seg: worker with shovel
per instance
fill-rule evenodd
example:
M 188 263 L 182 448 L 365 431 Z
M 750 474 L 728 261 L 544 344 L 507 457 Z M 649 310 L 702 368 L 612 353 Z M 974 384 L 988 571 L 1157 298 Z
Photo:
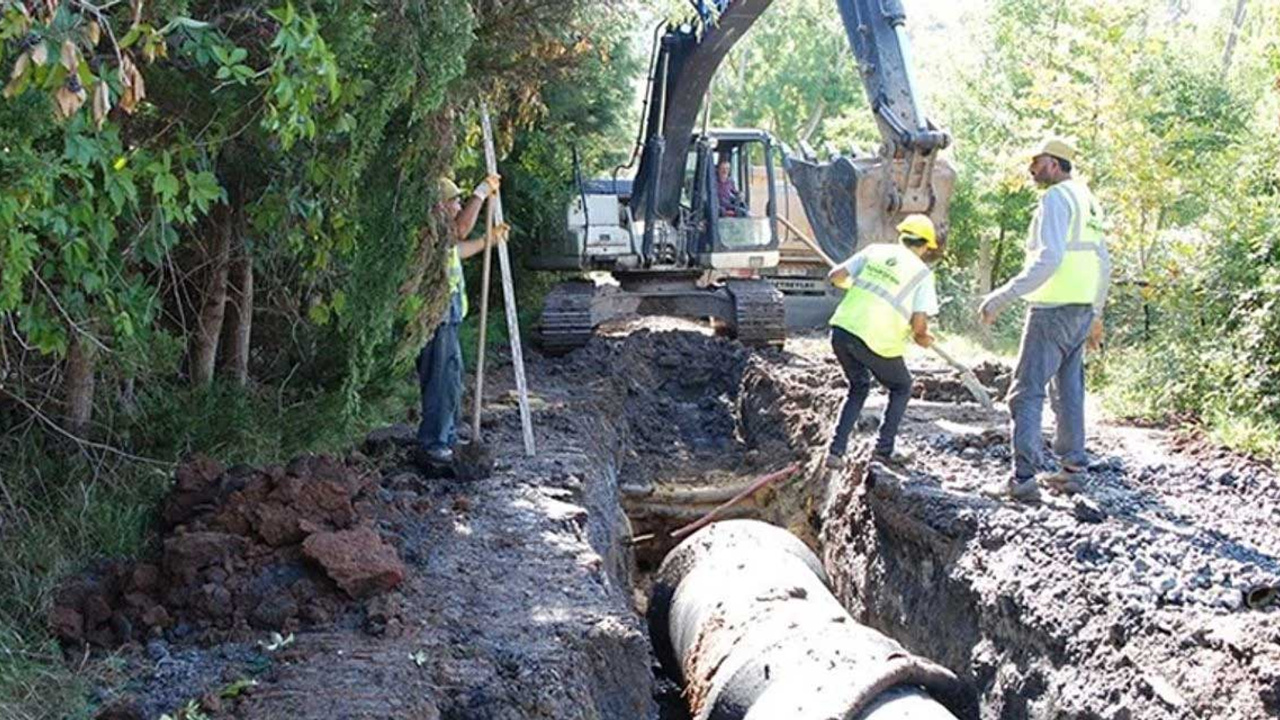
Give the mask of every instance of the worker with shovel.
M 831 318 L 833 349 L 849 383 L 848 395 L 842 407 L 826 461 L 828 468 L 843 468 L 847 444 L 868 395 L 872 375 L 888 389 L 889 397 L 872 458 L 876 461 L 900 464 L 907 458 L 894 452 L 895 438 L 910 398 L 912 378 L 903 358 L 909 338 L 926 349 L 934 342 L 928 331 L 928 317 L 939 311 L 933 273 L 922 257 L 939 248 L 935 227 L 927 215 L 910 214 L 898 225 L 899 244 L 872 244 L 829 272 L 829 282 L 848 291 Z
M 419 447 L 416 459 L 423 465 L 442 465 L 452 462 L 463 390 L 462 359 L 458 330 L 468 308 L 461 261 L 484 250 L 486 238 L 466 239 L 475 227 L 485 200 L 493 196 L 499 189 L 501 178 L 495 174 L 487 177 L 474 190 L 464 206 L 458 186 L 449 178 L 441 178 L 438 183 L 439 198 L 432 214 L 441 234 L 452 244 L 447 272 L 450 294 L 449 306 L 430 340 L 420 353 L 417 364 L 421 389 L 422 417 L 417 436 Z M 499 242 L 505 242 L 507 233 L 505 227 L 495 228 L 494 237 Z
M 1071 175 L 1077 151 L 1065 140 L 1050 137 L 1031 153 L 1029 172 L 1039 187 L 1046 188 L 1033 217 L 1027 240 L 1026 266 L 1017 276 L 985 297 L 980 308 L 981 321 L 990 326 L 1009 303 L 1020 296 L 1030 303 L 1021 341 L 1018 363 L 1008 401 L 1013 424 L 1014 474 L 983 489 L 986 495 L 1034 502 L 1040 498 L 1036 475 L 1042 464 L 1041 422 L 1047 384 L 1054 383 L 1053 408 L 1056 418 L 1055 450 L 1061 470 L 1044 478 L 1048 487 L 1069 493 L 1078 491 L 1087 460 L 1084 444 L 1084 350 L 1099 347 L 1103 336 L 1102 313 L 1109 287 L 1110 262 L 1103 235 L 1101 209 L 1086 184 Z

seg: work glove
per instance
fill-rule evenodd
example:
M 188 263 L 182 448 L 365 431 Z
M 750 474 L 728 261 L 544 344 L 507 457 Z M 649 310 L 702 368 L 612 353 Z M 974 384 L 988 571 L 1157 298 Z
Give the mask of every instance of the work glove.
M 491 235 L 495 243 L 505 243 L 509 238 L 511 228 L 509 224 L 505 223 L 499 223 L 492 228 Z
M 985 297 L 982 302 L 979 309 L 979 317 L 982 323 L 986 325 L 992 325 L 996 320 L 1003 308 L 997 304 L 997 297 L 994 293 Z
M 486 199 L 491 195 L 499 190 L 501 182 L 501 176 L 496 173 L 487 176 L 481 183 L 477 185 L 473 193 L 474 196 L 482 200 Z
M 1092 322 L 1089 332 L 1086 339 L 1086 348 L 1091 351 L 1096 351 L 1100 349 L 1103 343 L 1104 335 L 1104 326 L 1101 317 L 1096 317 Z

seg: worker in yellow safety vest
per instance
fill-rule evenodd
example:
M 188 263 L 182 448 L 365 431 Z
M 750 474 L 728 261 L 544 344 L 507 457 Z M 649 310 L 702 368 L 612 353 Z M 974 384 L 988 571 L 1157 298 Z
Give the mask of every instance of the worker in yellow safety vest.
M 830 320 L 832 347 L 849 383 L 848 394 L 841 410 L 825 464 L 832 469 L 843 467 L 848 441 L 868 395 L 872 374 L 890 393 L 872 460 L 902 464 L 907 458 L 894 452 L 895 438 L 910 398 L 912 378 L 903 358 L 909 341 L 928 348 L 934 340 L 928 331 L 928 316 L 937 314 L 938 303 L 933 273 L 922 257 L 939 248 L 936 229 L 927 215 L 910 214 L 898 225 L 899 243 L 870 245 L 831 270 L 827 279 L 836 286 L 848 290 Z
M 464 207 L 458 186 L 448 177 L 438 180 L 438 198 L 432 218 L 451 244 L 447 274 L 450 297 L 449 306 L 430 340 L 420 353 L 417 366 L 421 389 L 422 416 L 417 435 L 419 446 L 417 456 L 420 464 L 437 465 L 451 463 L 458 438 L 457 429 L 463 389 L 462 360 L 458 329 L 468 310 L 462 260 L 483 251 L 485 238 L 466 239 L 474 228 L 485 200 L 494 196 L 500 186 L 501 178 L 495 174 L 487 177 L 474 189 Z M 506 227 L 499 227 L 494 233 L 496 241 L 506 241 Z
M 1072 175 L 1077 153 L 1071 143 L 1061 138 L 1047 138 L 1030 153 L 1029 173 L 1039 186 L 1046 189 L 1036 209 L 1028 233 L 1025 267 L 1017 276 L 985 297 L 980 308 L 981 321 L 990 325 L 1015 298 L 1024 298 L 1030 305 L 1021 340 L 1018 363 L 1008 401 L 1012 419 L 1013 475 L 984 488 L 985 494 L 1033 502 L 1040 499 L 1036 474 L 1045 468 L 1041 424 L 1044 400 L 1050 394 L 1056 419 L 1054 451 L 1058 458 L 1058 470 L 1042 478 L 1050 489 L 1067 493 L 1080 491 L 1086 468 L 1084 401 L 1084 349 L 1097 349 L 1103 338 L 1102 312 L 1109 288 L 1110 262 L 1104 236 L 1102 210 L 1087 185 Z M 1052 382 L 1053 392 L 1045 392 Z

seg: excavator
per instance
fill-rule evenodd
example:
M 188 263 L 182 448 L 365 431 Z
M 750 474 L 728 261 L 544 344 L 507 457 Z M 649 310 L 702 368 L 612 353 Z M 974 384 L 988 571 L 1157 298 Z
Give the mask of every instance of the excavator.
M 563 353 L 585 344 L 598 326 L 616 318 L 638 315 L 663 315 L 714 320 L 729 333 L 750 346 L 780 345 L 785 339 L 783 296 L 761 273 L 779 263 L 779 229 L 776 168 L 780 163 L 795 187 L 818 245 L 828 257 L 843 260 L 870 242 L 896 242 L 895 224 L 908 213 L 926 213 L 943 229 L 955 173 L 938 154 L 950 144 L 950 136 L 925 118 L 912 75 L 912 60 L 901 0 L 836 0 L 883 143 L 875 155 L 837 154 L 821 162 L 809 152 L 793 154 L 760 129 L 715 129 L 697 121 L 712 81 L 724 57 L 768 8 L 773 0 L 693 0 L 695 11 L 687 21 L 659 25 L 650 61 L 646 102 L 631 162 L 615 169 L 610 177 L 586 180 L 575 158 L 576 197 L 570 202 L 566 234 L 542 246 L 530 264 L 534 269 L 611 274 L 613 283 L 584 279 L 561 283 L 549 292 L 534 336 L 546 353 Z M 767 176 L 762 188 L 750 180 L 761 168 Z M 633 177 L 619 178 L 636 164 Z

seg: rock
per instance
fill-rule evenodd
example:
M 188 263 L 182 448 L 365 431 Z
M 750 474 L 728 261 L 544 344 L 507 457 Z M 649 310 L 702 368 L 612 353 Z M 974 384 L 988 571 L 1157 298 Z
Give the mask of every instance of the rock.
M 384 543 L 374 531 L 365 526 L 350 530 L 315 533 L 303 542 L 303 554 L 321 566 L 329 577 L 350 596 L 358 599 L 384 592 L 398 585 L 404 579 L 405 569 L 393 548 Z
M 960 454 L 961 458 L 967 461 L 975 462 L 981 459 L 983 453 L 976 447 L 971 447 L 973 446 L 964 448 Z
M 1106 519 L 1107 514 L 1095 500 L 1082 496 L 1076 496 L 1073 502 L 1073 515 L 1076 520 L 1085 523 L 1101 523 Z
M 255 608 L 250 618 L 251 626 L 265 630 L 279 630 L 285 627 L 287 622 L 297 615 L 299 607 L 291 595 L 283 593 L 273 593 L 264 598 Z
M 1242 593 L 1238 589 L 1230 588 L 1223 588 L 1214 595 L 1212 602 L 1214 606 L 1220 607 L 1230 611 L 1236 611 L 1241 609 L 1244 603 L 1244 598 Z
M 413 447 L 416 443 L 416 434 L 413 428 L 407 424 L 399 423 L 390 426 L 373 430 L 366 435 L 363 445 L 364 451 L 375 455 L 397 447 Z
M 160 570 L 154 565 L 142 563 L 136 566 L 130 576 L 132 588 L 135 592 L 144 593 L 149 593 L 155 590 L 159 584 L 160 576 Z
M 80 612 L 72 608 L 61 606 L 55 606 L 50 611 L 48 621 L 50 631 L 58 638 L 66 642 L 79 642 L 83 639 L 84 629 L 84 619 Z
M 172 536 L 164 541 L 163 568 L 172 575 L 184 578 L 194 577 L 197 572 L 211 565 L 223 563 L 230 559 L 241 557 L 248 545 L 245 538 L 225 533 L 201 531 Z
M 1210 472 L 1209 477 L 1210 482 L 1214 484 L 1230 487 L 1235 487 L 1237 478 L 1234 472 L 1229 469 L 1218 469 Z
M 151 660 L 158 663 L 168 658 L 170 654 L 167 644 L 162 640 L 157 639 L 147 642 L 146 647 L 146 654 Z
M 1148 673 L 1142 677 L 1153 693 L 1163 702 L 1171 708 L 1181 708 L 1187 705 L 1187 701 L 1181 692 L 1166 679 L 1153 673 Z

